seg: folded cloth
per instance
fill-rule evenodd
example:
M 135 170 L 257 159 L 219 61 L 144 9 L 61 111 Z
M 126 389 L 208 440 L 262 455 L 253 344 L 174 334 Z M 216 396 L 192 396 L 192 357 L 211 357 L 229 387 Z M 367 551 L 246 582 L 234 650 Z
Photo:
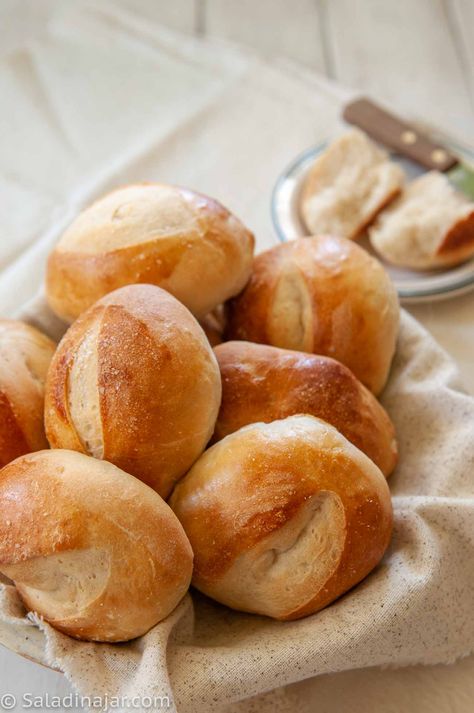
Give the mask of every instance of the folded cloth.
M 300 151 L 334 132 L 345 91 L 281 62 L 269 66 L 250 54 L 225 46 L 176 36 L 142 23 L 140 19 L 101 2 L 59 5 L 44 34 L 0 64 L 0 86 L 10 109 L 0 117 L 0 135 L 9 137 L 0 160 L 0 179 L 6 198 L 0 207 L 0 226 L 9 239 L 0 242 L 0 300 L 3 315 L 17 314 L 58 338 L 64 326 L 52 316 L 41 297 L 35 296 L 42 278 L 46 253 L 70 218 L 96 195 L 115 185 L 136 180 L 158 180 L 183 183 L 217 197 L 235 211 L 257 234 L 259 250 L 273 243 L 268 206 L 270 189 L 279 171 Z M 392 545 L 380 566 L 365 581 L 326 610 L 300 621 L 282 623 L 230 611 L 193 592 L 168 618 L 139 640 L 123 645 L 95 645 L 71 640 L 35 617 L 28 620 L 12 585 L 0 584 L 0 641 L 64 672 L 81 694 L 132 700 L 168 697 L 172 708 L 181 711 L 244 711 L 242 700 L 315 675 L 370 666 L 450 662 L 474 649 L 474 480 L 474 399 L 460 392 L 455 364 L 415 320 L 404 312 L 395 362 L 382 400 L 396 425 L 400 448 L 400 464 L 390 481 L 394 497 L 395 529 Z M 291 710 L 291 694 L 281 691 L 252 699 L 251 707 L 261 711 Z
M 371 666 L 450 662 L 472 651 L 474 639 L 474 482 L 471 474 L 474 463 L 474 399 L 456 390 L 457 368 L 424 329 L 404 311 L 396 357 L 382 401 L 396 424 L 400 448 L 400 463 L 390 482 L 394 498 L 395 527 L 392 545 L 381 563 L 367 579 L 327 609 L 300 621 L 280 623 L 261 617 L 235 613 L 195 593 L 188 595 L 172 615 L 139 640 L 118 646 L 74 641 L 33 616 L 30 620 L 44 632 L 44 662 L 63 671 L 83 695 L 104 697 L 112 695 L 127 699 L 166 696 L 180 712 L 226 710 L 225 705 L 304 678 L 324 673 Z M 13 587 L 3 584 L 4 594 L 0 602 L 0 616 L 24 634 L 25 614 Z M 49 311 L 42 301 L 30 306 L 21 316 L 47 329 L 52 323 L 57 336 L 57 322 L 51 323 Z M 275 700 L 270 697 L 268 710 L 274 710 Z

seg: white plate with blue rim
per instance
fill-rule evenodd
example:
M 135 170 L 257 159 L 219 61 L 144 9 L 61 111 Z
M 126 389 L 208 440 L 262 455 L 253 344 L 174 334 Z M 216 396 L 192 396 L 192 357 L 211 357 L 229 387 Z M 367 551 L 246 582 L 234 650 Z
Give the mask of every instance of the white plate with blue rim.
M 358 243 L 381 261 L 392 278 L 402 302 L 407 303 L 430 302 L 454 297 L 474 289 L 474 258 L 455 267 L 421 272 L 394 266 L 384 261 L 373 250 L 367 237 L 363 237 Z M 300 213 L 300 201 L 302 189 L 309 170 L 316 158 L 326 149 L 328 142 L 324 142 L 305 151 L 294 160 L 279 177 L 272 192 L 271 207 L 272 221 L 278 237 L 283 243 L 309 234 Z M 409 180 L 421 175 L 424 170 L 413 162 L 393 153 L 390 157 L 402 166 Z M 469 163 L 474 162 L 474 153 L 464 147 L 450 146 Z

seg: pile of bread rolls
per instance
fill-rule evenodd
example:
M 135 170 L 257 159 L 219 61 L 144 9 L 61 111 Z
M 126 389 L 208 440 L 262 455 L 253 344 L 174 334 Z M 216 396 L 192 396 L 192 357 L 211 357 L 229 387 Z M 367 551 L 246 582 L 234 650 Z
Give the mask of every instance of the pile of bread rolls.
M 386 480 L 398 462 L 394 426 L 377 398 L 386 383 L 396 345 L 399 320 L 398 297 L 383 267 L 353 242 L 336 235 L 316 235 L 275 247 L 253 258 L 254 237 L 239 220 L 217 202 L 192 191 L 160 184 L 120 187 L 82 212 L 61 238 L 48 260 L 46 294 L 52 310 L 70 325 L 58 346 L 27 324 L 4 320 L 0 325 L 0 572 L 14 583 L 26 607 L 66 634 L 85 640 L 119 642 L 143 635 L 175 608 L 190 585 L 232 609 L 288 620 L 312 614 L 353 588 L 379 563 L 390 541 L 392 525 L 391 497 Z
M 311 233 L 330 233 L 351 239 L 358 239 L 367 231 L 372 248 L 385 260 L 395 265 L 416 270 L 428 270 L 456 265 L 474 256 L 474 204 L 452 186 L 445 175 L 437 171 L 431 171 L 408 183 L 400 166 L 390 160 L 388 154 L 377 146 L 360 130 L 353 129 L 335 140 L 315 161 L 306 178 L 301 197 L 301 213 L 305 224 Z

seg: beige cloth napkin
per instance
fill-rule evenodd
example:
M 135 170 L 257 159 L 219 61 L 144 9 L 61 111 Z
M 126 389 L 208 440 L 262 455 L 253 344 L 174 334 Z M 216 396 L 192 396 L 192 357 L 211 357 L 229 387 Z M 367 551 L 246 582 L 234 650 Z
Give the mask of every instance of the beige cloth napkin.
M 161 180 L 186 184 L 215 196 L 235 210 L 256 232 L 260 250 L 273 242 L 269 213 L 269 193 L 277 174 L 299 151 L 333 133 L 345 91 L 284 64 L 270 66 L 239 50 L 180 37 L 146 25 L 134 16 L 102 3 L 59 6 L 44 34 L 0 65 L 0 92 L 9 98 L 9 110 L 0 117 L 0 135 L 7 137 L 0 162 L 1 191 L 0 224 L 5 239 L 0 244 L 0 302 L 3 314 L 18 313 L 58 337 L 62 328 L 35 294 L 41 281 L 45 256 L 62 228 L 84 203 L 110 186 L 135 180 Z M 404 313 L 396 359 L 383 400 L 396 425 L 400 443 L 400 465 L 392 479 L 396 524 L 392 545 L 382 564 L 359 587 L 319 614 L 298 622 L 282 623 L 234 613 L 195 594 L 188 596 L 168 620 L 134 643 L 116 646 L 86 644 L 70 640 L 39 621 L 28 621 L 13 588 L 5 584 L 0 590 L 0 641 L 29 636 L 37 658 L 61 669 L 84 695 L 169 696 L 178 711 L 290 711 L 294 702 L 285 690 L 258 695 L 289 683 L 319 674 L 375 665 L 450 662 L 474 649 L 474 481 L 474 400 L 458 391 L 456 367 L 432 339 L 414 320 Z

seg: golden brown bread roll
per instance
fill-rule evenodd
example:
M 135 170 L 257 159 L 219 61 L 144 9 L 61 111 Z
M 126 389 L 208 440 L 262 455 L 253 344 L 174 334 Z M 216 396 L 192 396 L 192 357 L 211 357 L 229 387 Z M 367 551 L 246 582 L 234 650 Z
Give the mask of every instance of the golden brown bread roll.
M 45 418 L 47 437 L 52 447 L 76 450 L 111 462 L 147 483 L 164 497 L 168 496 L 176 480 L 184 474 L 204 449 L 213 431 L 221 397 L 220 373 L 214 354 L 200 326 L 188 310 L 166 291 L 152 285 L 132 285 L 113 291 L 84 313 L 69 329 L 61 341 L 49 371 L 46 389 Z
M 279 245 L 256 256 L 250 281 L 241 294 L 227 303 L 227 339 L 263 343 L 284 348 L 330 356 L 345 364 L 373 393 L 378 394 L 385 386 L 395 348 L 399 323 L 399 307 L 397 293 L 388 275 L 379 262 L 357 245 L 346 239 L 327 236 L 314 236 Z
M 330 425 L 311 416 L 294 416 L 268 424 L 251 424 L 230 435 L 206 451 L 174 490 L 170 503 L 185 529 L 195 555 L 193 583 L 199 590 L 220 602 L 238 610 L 266 615 L 281 620 L 296 619 L 318 611 L 362 580 L 380 561 L 390 540 L 392 521 L 391 499 L 386 480 L 374 463 Z
M 48 368 L 56 347 L 52 341 L 36 329 L 22 322 L 11 320 L 0 320 L 0 468 L 20 455 L 48 447 L 44 429 L 44 387 Z
M 182 527 L 167 504 L 152 490 L 135 478 L 112 465 L 72 451 L 52 450 L 23 456 L 0 471 L 0 571 L 14 582 L 27 608 L 37 613 L 59 630 L 81 639 L 100 641 L 125 641 L 145 633 L 174 609 L 189 587 L 192 570 L 192 550 Z
M 397 447 L 394 427 L 387 413 L 370 391 L 359 382 L 349 369 L 337 361 L 327 357 L 313 355 L 247 342 L 232 341 L 221 344 L 214 349 L 220 367 L 222 383 L 222 399 L 213 439 L 219 440 L 246 425 L 257 422 L 269 422 L 300 414 L 309 414 L 320 418 L 331 424 L 356 446 L 372 459 L 386 477 L 391 474 L 397 462 Z
M 199 318 L 242 289 L 250 274 L 254 243 L 254 237 L 237 218 L 216 201 L 187 189 L 161 184 L 142 184 L 122 187 L 101 198 L 81 213 L 63 235 L 49 258 L 46 285 L 47 299 L 53 311 L 69 323 L 102 296 L 124 285 L 138 283 L 155 284 L 165 289 L 182 302 Z

